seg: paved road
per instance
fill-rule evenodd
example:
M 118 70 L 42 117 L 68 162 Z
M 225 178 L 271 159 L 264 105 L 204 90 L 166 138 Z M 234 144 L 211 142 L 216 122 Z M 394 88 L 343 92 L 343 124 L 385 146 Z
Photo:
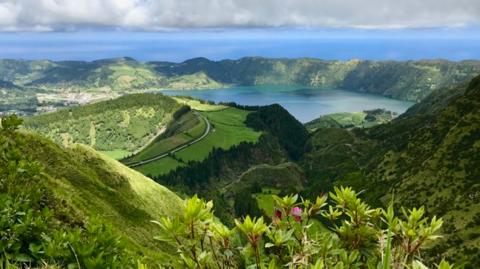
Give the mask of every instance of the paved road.
M 194 113 L 200 118 L 205 121 L 207 127 L 206 128 L 204 133 L 198 138 L 194 140 L 175 148 L 168 152 L 157 156 L 155 156 L 149 159 L 134 163 L 128 164 L 126 164 L 127 166 L 132 167 L 137 167 L 155 161 L 159 160 L 168 156 L 171 154 L 175 153 L 201 141 L 202 140 L 209 134 L 211 129 L 211 125 L 207 118 L 197 112 Z

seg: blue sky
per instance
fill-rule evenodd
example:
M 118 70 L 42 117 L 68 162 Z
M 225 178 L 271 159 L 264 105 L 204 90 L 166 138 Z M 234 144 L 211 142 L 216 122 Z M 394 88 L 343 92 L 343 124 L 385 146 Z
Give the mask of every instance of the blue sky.
M 353 59 L 391 60 L 436 59 L 440 58 L 453 60 L 480 59 L 480 0 L 474 0 L 245 0 L 17 0 L 0 0 L 0 58 L 46 59 L 59 60 L 85 60 L 129 56 L 143 61 L 154 60 L 181 61 L 195 57 L 205 57 L 216 60 L 229 58 L 234 59 L 247 56 L 283 57 L 309 57 L 344 60 Z
M 248 56 L 281 57 L 293 58 L 300 57 L 312 57 L 326 59 L 346 60 L 351 59 L 394 60 L 443 59 L 457 60 L 480 59 L 480 31 L 474 26 L 464 28 L 407 29 L 387 30 L 333 29 L 280 28 L 242 29 L 186 29 L 179 31 L 160 32 L 97 30 L 66 32 L 18 32 L 0 33 L 0 58 L 46 59 L 59 60 L 91 60 L 116 57 L 129 56 L 142 61 L 162 60 L 179 62 L 194 57 L 206 57 L 213 60 L 232 59 Z

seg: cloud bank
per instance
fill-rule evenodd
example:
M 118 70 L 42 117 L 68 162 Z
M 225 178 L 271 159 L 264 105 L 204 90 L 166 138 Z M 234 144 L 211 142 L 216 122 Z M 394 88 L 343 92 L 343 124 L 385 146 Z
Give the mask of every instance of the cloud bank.
M 270 27 L 305 27 L 382 29 L 405 28 L 456 27 L 480 24 L 480 1 L 475 0 L 279 0 L 0 0 L 0 31 L 73 31 L 86 28 L 112 28 L 142 30 L 163 30 L 187 28 Z

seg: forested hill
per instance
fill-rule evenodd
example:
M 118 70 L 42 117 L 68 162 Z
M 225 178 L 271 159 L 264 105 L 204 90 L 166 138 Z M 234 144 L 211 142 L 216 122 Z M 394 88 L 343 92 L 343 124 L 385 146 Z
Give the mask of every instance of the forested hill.
M 419 101 L 435 90 L 468 81 L 480 72 L 480 61 L 468 61 L 454 62 L 443 60 L 419 61 L 363 61 L 359 60 L 343 61 L 329 61 L 308 58 L 290 59 L 281 59 L 254 57 L 249 57 L 233 60 L 212 61 L 205 58 L 195 58 L 181 63 L 161 62 L 139 62 L 131 58 L 124 58 L 100 60 L 90 62 L 78 61 L 46 61 L 0 60 L 0 79 L 22 87 L 46 91 L 96 91 L 133 92 L 141 90 L 165 88 L 176 89 L 194 89 L 217 88 L 233 85 L 262 85 L 275 84 L 298 85 L 317 88 L 335 88 L 380 94 L 401 100 Z
M 431 253 L 441 253 L 457 261 L 464 261 L 469 265 L 465 268 L 478 268 L 480 264 L 479 256 L 480 238 L 478 231 L 480 224 L 480 157 L 480 77 L 476 77 L 469 85 L 443 90 L 430 96 L 423 102 L 413 107 L 404 115 L 389 123 L 366 129 L 355 129 L 351 131 L 333 128 L 327 129 L 318 129 L 309 140 L 302 164 L 311 183 L 310 191 L 327 190 L 333 185 L 348 185 L 364 190 L 364 196 L 373 203 L 386 203 L 394 192 L 395 201 L 407 207 L 412 206 L 424 205 L 429 214 L 434 214 L 444 218 L 446 224 L 443 230 L 444 236 L 433 249 Z
M 468 81 L 480 72 L 480 61 L 472 61 L 452 62 L 443 60 L 398 62 L 394 61 L 363 61 L 359 60 L 343 61 L 328 61 L 310 58 L 290 59 L 278 59 L 255 57 L 248 57 L 235 60 L 211 61 L 205 58 L 195 58 L 179 64 L 160 62 L 149 63 L 158 72 L 167 76 L 176 76 L 203 72 L 216 81 L 227 84 L 248 85 L 275 84 L 292 84 L 316 87 L 339 88 L 349 90 L 381 94 L 393 98 L 414 101 L 419 101 L 434 90 Z
M 81 143 L 89 145 L 98 150 L 127 155 L 145 145 L 167 126 L 173 118 L 175 112 L 183 106 L 171 98 L 160 94 L 134 94 L 115 99 L 86 105 L 61 109 L 56 112 L 27 117 L 24 124 L 25 128 L 38 132 L 65 146 L 75 143 Z

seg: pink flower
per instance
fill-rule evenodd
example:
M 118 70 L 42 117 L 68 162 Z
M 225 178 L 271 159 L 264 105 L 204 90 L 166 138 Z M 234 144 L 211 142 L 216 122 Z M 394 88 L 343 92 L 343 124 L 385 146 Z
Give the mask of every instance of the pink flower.
M 296 222 L 300 222 L 301 220 L 301 218 L 303 210 L 299 207 L 294 207 L 293 209 L 292 207 L 291 214 L 294 218 Z

